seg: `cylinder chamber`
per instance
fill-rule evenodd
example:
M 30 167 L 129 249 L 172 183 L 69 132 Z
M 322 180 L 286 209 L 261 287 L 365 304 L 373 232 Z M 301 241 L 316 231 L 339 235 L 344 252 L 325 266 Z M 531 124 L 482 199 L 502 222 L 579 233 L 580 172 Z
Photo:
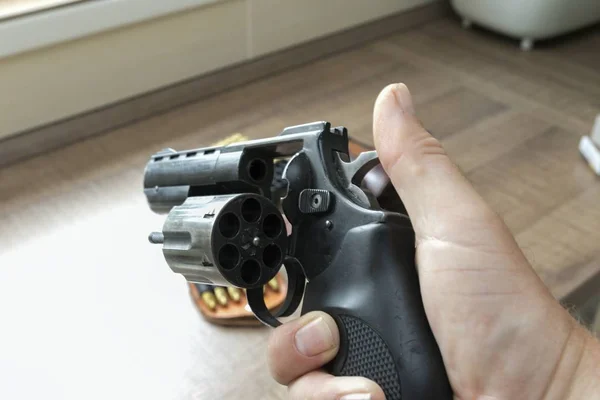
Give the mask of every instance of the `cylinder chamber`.
M 206 196 L 189 197 L 182 205 L 174 207 L 167 217 L 163 226 L 163 253 L 168 264 L 173 271 L 184 275 L 188 281 L 223 286 L 234 286 L 247 289 L 264 285 L 276 275 L 282 264 L 287 253 L 288 240 L 284 220 L 276 206 L 267 198 L 254 194 L 236 194 L 232 195 Z

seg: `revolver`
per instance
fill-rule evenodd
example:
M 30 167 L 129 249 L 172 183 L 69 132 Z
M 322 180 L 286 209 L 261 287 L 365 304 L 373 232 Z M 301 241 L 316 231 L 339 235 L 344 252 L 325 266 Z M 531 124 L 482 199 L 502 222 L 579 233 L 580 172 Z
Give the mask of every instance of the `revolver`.
M 287 128 L 274 137 L 230 144 L 226 146 L 201 148 L 183 151 L 165 149 L 150 157 L 144 172 L 144 192 L 150 209 L 157 214 L 167 214 L 161 231 L 149 234 L 150 243 L 161 244 L 165 261 L 173 272 L 183 275 L 188 282 L 245 288 L 249 308 L 262 323 L 274 327 L 281 324 L 279 318 L 292 315 L 302 303 L 301 314 L 317 310 L 329 313 L 337 323 L 340 335 L 340 348 L 336 357 L 326 366 L 326 370 L 336 376 L 363 376 L 379 384 L 388 400 L 451 400 L 453 396 L 441 355 L 425 314 L 415 262 L 415 234 L 408 216 L 397 193 L 370 186 L 366 178 L 371 171 L 380 166 L 376 151 L 367 151 L 352 159 L 348 147 L 348 133 L 346 127 L 332 127 L 329 122 L 316 122 Z M 286 300 L 274 313 L 265 306 L 262 287 L 277 274 L 284 267 L 289 284 Z M 273 191 L 274 164 L 285 163 L 281 179 L 283 191 Z M 292 229 L 287 230 L 284 215 Z

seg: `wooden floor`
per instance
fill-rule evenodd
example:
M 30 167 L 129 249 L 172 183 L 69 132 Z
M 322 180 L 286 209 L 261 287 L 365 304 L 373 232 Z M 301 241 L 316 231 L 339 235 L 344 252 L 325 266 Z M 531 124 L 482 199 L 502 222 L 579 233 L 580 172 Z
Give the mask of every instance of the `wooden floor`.
M 372 102 L 385 84 L 405 81 L 415 96 L 419 115 L 484 197 L 503 216 L 543 280 L 559 297 L 600 268 L 600 178 L 595 177 L 576 151 L 581 135 L 588 134 L 600 107 L 600 27 L 543 45 L 528 53 L 519 52 L 517 43 L 480 31 L 463 31 L 456 19 L 438 19 L 427 25 L 210 98 L 0 171 L 0 313 L 3 323 L 0 345 L 0 368 L 4 382 L 0 387 L 0 398 L 34 398 L 35 394 L 47 399 L 95 398 L 194 399 L 284 399 L 285 391 L 268 377 L 264 355 L 268 329 L 217 328 L 202 321 L 189 300 L 183 278 L 173 275 L 164 264 L 159 248 L 147 244 L 147 233 L 161 226 L 162 218 L 148 211 L 142 191 L 143 167 L 151 153 L 166 146 L 181 149 L 204 146 L 237 131 L 255 138 L 275 135 L 285 126 L 323 119 L 349 128 L 351 134 L 370 143 Z

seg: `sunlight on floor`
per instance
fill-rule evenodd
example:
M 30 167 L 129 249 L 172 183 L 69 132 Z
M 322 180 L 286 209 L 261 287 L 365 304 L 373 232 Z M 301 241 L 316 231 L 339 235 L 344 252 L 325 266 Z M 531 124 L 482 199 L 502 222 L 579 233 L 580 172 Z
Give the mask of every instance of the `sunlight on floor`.
M 90 0 L 0 0 L 0 20 L 17 17 L 26 14 L 47 10 L 55 7 L 62 6 L 67 4 L 81 2 Z

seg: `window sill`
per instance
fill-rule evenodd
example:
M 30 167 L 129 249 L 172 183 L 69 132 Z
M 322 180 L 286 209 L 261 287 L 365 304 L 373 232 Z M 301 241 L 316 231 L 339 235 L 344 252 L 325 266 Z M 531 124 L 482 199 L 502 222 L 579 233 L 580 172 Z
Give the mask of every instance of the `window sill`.
M 0 41 L 0 58 L 3 58 L 77 39 L 130 25 L 209 4 L 215 3 L 224 0 L 174 0 L 164 1 L 142 0 L 93 0 L 72 4 L 42 12 L 25 15 L 0 21 L 0 37 L 10 39 Z

